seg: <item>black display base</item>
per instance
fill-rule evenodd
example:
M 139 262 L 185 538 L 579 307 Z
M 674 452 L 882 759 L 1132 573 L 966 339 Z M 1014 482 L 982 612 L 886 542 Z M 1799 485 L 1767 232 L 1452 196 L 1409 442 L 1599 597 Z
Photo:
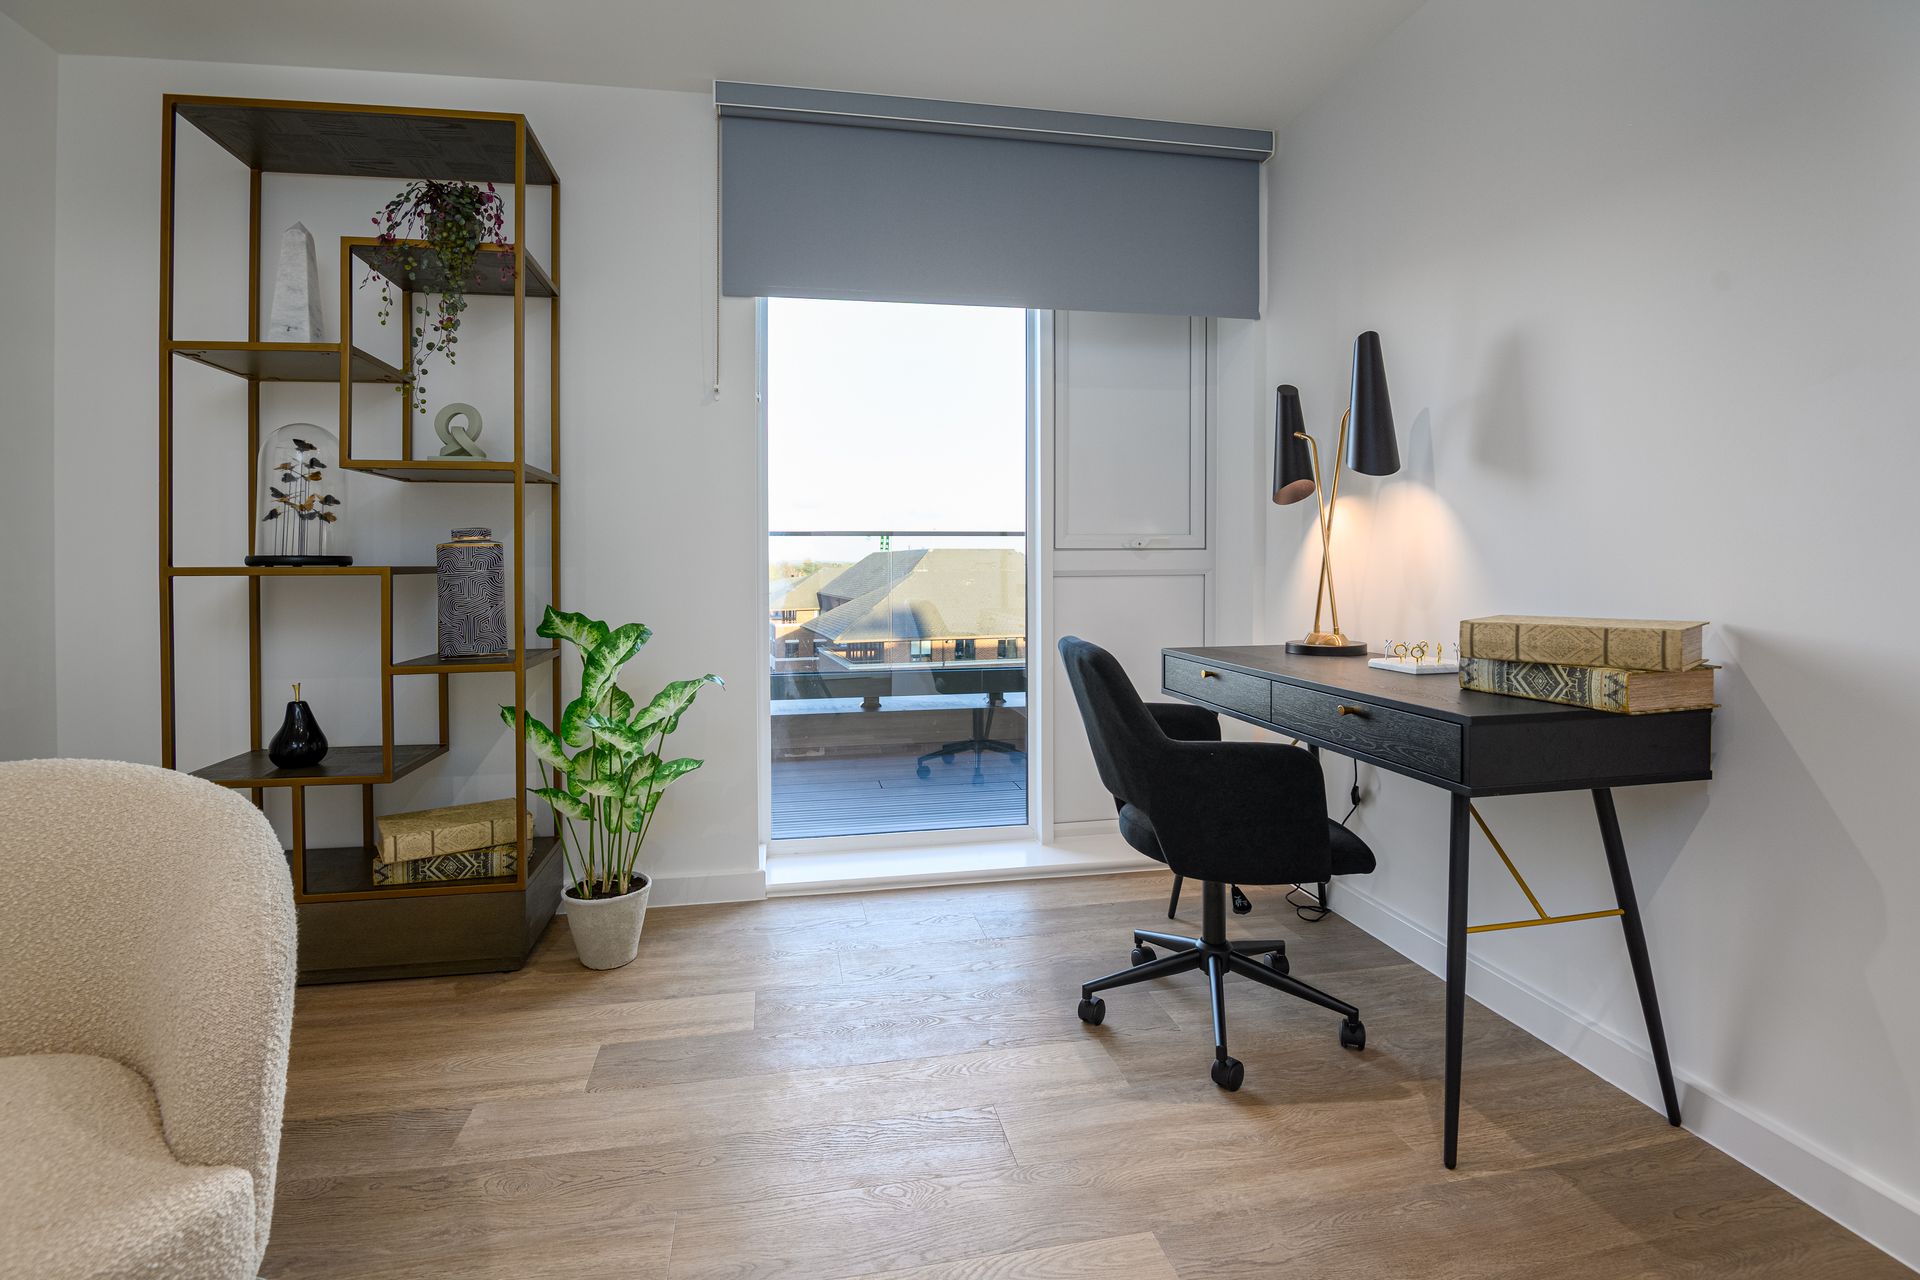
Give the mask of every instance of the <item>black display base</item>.
M 245 565 L 257 567 L 301 567 L 348 566 L 352 564 L 352 556 L 277 556 L 249 555 L 244 558 Z
M 1367 642 L 1353 641 L 1343 644 L 1317 644 L 1304 640 L 1287 641 L 1285 648 L 1289 654 L 1328 656 L 1366 656 L 1369 651 Z

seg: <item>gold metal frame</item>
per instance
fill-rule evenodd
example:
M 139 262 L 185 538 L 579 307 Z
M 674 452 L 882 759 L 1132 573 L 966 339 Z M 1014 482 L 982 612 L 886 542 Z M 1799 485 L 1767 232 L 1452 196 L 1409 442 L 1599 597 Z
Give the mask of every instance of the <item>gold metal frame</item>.
M 395 675 L 437 675 L 439 753 L 448 745 L 450 675 L 462 671 L 512 671 L 514 680 L 516 754 L 515 795 L 524 795 L 529 775 L 524 729 L 529 665 L 545 661 L 551 665 L 551 696 L 557 708 L 562 693 L 557 651 L 526 648 L 526 491 L 530 474 L 550 495 L 550 600 L 561 600 L 560 393 L 560 182 L 555 174 L 550 189 L 550 469 L 529 468 L 526 462 L 526 386 L 527 174 L 530 149 L 548 175 L 553 167 L 521 114 L 192 95 L 164 95 L 161 159 L 158 415 L 158 542 L 161 764 L 177 768 L 176 672 L 174 624 L 175 582 L 186 577 L 244 576 L 248 584 L 249 750 L 262 750 L 262 581 L 268 577 L 378 577 L 380 583 L 382 768 L 379 776 L 257 776 L 226 783 L 247 790 L 257 805 L 268 788 L 285 787 L 290 791 L 293 833 L 290 855 L 297 903 L 526 890 L 534 836 L 522 829 L 516 875 L 510 882 L 408 886 L 369 892 L 306 892 L 305 791 L 316 784 L 361 786 L 363 841 L 373 844 L 373 787 L 395 780 L 393 682 Z M 393 660 L 393 576 L 432 572 L 420 566 L 359 565 L 304 568 L 176 565 L 174 556 L 173 359 L 209 345 L 178 342 L 174 332 L 176 133 L 183 106 L 396 116 L 512 125 L 513 134 L 514 252 L 514 442 L 512 462 L 461 466 L 449 459 L 412 460 L 412 394 L 400 395 L 403 416 L 402 453 L 415 480 L 481 481 L 511 470 L 514 541 L 512 604 L 516 641 L 510 661 L 468 664 Z M 340 339 L 337 344 L 273 344 L 260 341 L 262 170 L 257 159 L 249 168 L 247 342 L 213 344 L 226 349 L 339 351 L 340 465 L 350 468 L 354 349 L 351 342 L 353 257 L 342 249 Z M 241 532 L 250 548 L 257 491 L 256 465 L 260 436 L 260 378 L 254 370 L 247 378 L 247 509 Z M 402 373 L 411 369 L 411 343 L 404 343 Z
M 1535 911 L 1536 918 L 1467 926 L 1467 932 L 1471 934 L 1568 923 L 1621 916 L 1624 912 L 1619 908 L 1557 916 L 1548 913 L 1537 896 L 1526 882 L 1512 859 L 1493 833 L 1478 809 L 1469 802 L 1469 812 Z

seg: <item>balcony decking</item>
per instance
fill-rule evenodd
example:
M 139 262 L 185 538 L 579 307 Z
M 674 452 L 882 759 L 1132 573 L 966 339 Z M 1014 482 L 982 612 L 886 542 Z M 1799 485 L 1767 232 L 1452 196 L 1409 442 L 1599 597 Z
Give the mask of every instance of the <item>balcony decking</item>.
M 779 840 L 1025 824 L 1027 817 L 1027 756 L 988 752 L 979 757 L 977 770 L 972 752 L 957 753 L 950 764 L 934 759 L 924 780 L 916 772 L 916 754 L 899 753 L 774 760 L 772 767 L 772 837 Z

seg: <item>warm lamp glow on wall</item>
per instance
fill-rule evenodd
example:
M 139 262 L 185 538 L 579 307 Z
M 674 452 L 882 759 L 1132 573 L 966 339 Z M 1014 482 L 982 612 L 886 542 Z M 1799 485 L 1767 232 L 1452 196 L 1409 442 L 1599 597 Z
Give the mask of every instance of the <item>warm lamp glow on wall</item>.
M 1333 656 L 1363 656 L 1369 651 L 1365 642 L 1349 640 L 1341 631 L 1330 553 L 1342 466 L 1364 474 L 1383 476 L 1398 472 L 1400 464 L 1378 333 L 1370 330 L 1357 337 L 1353 352 L 1349 404 L 1340 421 L 1333 473 L 1329 483 L 1323 471 L 1316 441 L 1306 432 L 1296 387 L 1279 386 L 1276 413 L 1273 500 L 1276 505 L 1291 505 L 1313 494 L 1317 501 L 1322 555 L 1313 628 L 1304 640 L 1287 642 L 1287 652 Z M 1330 627 L 1322 629 L 1323 612 L 1329 616 Z

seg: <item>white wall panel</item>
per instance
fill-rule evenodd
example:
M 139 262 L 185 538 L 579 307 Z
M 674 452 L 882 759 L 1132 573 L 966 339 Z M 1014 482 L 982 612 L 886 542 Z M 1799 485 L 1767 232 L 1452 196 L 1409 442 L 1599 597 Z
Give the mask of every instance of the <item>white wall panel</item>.
M 1055 428 L 1054 433 L 1054 547 L 1061 549 L 1131 548 L 1200 548 L 1206 545 L 1206 471 L 1207 361 L 1205 320 L 1180 317 L 1057 311 L 1054 323 Z
M 1160 649 L 1165 646 L 1196 643 L 1202 638 L 1206 613 L 1206 575 L 1197 571 L 1161 574 L 1061 575 L 1054 580 L 1054 620 L 1058 635 L 1077 635 L 1114 652 L 1145 699 L 1157 700 L 1160 686 Z M 1100 783 L 1073 695 L 1051 644 L 1045 658 L 1056 678 L 1051 682 L 1052 694 L 1054 822 L 1112 821 L 1115 806 Z

